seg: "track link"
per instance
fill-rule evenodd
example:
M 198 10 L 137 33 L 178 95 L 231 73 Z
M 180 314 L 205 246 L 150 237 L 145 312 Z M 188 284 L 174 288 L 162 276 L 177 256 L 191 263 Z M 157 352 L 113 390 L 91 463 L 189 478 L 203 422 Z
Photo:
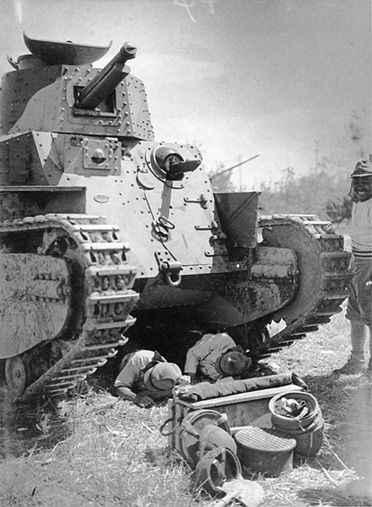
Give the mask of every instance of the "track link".
M 117 348 L 127 342 L 123 334 L 135 321 L 130 312 L 139 298 L 138 294 L 131 289 L 136 275 L 135 267 L 128 264 L 125 254 L 129 249 L 129 245 L 119 241 L 119 230 L 117 226 L 106 224 L 104 218 L 79 214 L 48 214 L 42 216 L 28 217 L 4 223 L 0 227 L 0 234 L 8 237 L 15 233 L 43 231 L 43 244 L 39 246 L 38 253 L 42 255 L 54 255 L 63 242 L 61 256 L 77 266 L 81 273 L 83 300 L 78 302 L 80 307 L 78 323 L 72 332 L 72 339 L 67 340 L 65 352 L 59 360 L 27 387 L 20 400 L 24 402 L 36 396 L 45 395 L 50 398 L 57 398 L 65 395 L 67 391 L 95 372 L 98 367 L 102 366 L 117 353 Z
M 269 338 L 263 345 L 260 351 L 260 357 L 265 357 L 302 338 L 310 332 L 318 330 L 319 326 L 328 323 L 331 317 L 342 310 L 341 305 L 348 295 L 348 288 L 351 277 L 349 270 L 350 253 L 343 250 L 344 244 L 343 236 L 336 234 L 330 221 L 320 221 L 316 215 L 274 215 L 269 217 L 263 216 L 259 218 L 259 225 L 262 229 L 263 244 L 268 246 L 294 248 L 298 256 L 300 285 L 294 301 L 271 316 L 276 322 L 283 318 L 286 323 L 286 327 Z

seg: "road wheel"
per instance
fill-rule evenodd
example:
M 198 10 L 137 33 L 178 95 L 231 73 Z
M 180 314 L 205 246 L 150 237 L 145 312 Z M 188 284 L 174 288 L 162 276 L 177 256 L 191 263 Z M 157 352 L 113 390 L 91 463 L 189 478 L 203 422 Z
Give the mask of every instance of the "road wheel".
M 5 364 L 5 381 L 8 388 L 12 395 L 17 396 L 21 396 L 25 390 L 27 377 L 26 373 L 26 369 L 23 361 L 20 356 L 14 356 L 14 357 L 6 359 Z

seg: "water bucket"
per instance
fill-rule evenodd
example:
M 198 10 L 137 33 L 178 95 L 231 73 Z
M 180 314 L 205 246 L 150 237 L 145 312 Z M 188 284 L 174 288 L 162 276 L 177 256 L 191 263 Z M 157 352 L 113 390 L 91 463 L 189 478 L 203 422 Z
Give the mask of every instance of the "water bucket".
M 272 398 L 269 403 L 269 409 L 271 413 L 271 417 L 272 427 L 284 435 L 295 438 L 297 443 L 295 450 L 296 454 L 307 457 L 314 456 L 320 449 L 322 445 L 324 436 L 323 431 L 324 423 L 319 405 L 315 397 L 308 393 L 297 391 L 296 392 L 282 393 Z M 287 398 L 302 403 L 307 409 L 307 413 L 296 417 L 279 413 L 278 404 L 282 400 Z
M 296 440 L 279 434 L 273 429 L 248 426 L 236 432 L 235 438 L 238 448 L 238 456 L 242 466 L 243 476 L 248 476 L 253 473 L 261 473 L 265 475 L 274 477 L 293 468 L 293 451 L 296 445 Z

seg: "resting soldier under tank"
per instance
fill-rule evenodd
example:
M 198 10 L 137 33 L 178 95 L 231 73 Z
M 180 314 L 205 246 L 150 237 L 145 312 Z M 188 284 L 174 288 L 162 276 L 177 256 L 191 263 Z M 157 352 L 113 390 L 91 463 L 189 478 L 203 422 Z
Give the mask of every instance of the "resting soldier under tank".
M 218 333 L 216 334 L 205 334 L 187 352 L 184 370 L 186 375 L 190 377 L 191 383 L 195 383 L 199 381 L 209 381 L 214 382 L 224 377 L 243 378 L 247 375 L 252 363 L 251 359 L 245 355 L 242 348 L 236 344 L 232 338 L 226 333 Z
M 123 359 L 120 366 L 121 371 L 115 381 L 116 393 L 121 397 L 132 402 L 141 407 L 148 407 L 159 401 L 162 401 L 170 396 L 173 388 L 177 385 L 184 385 L 189 383 L 189 379 L 183 375 L 181 369 L 174 363 L 167 362 L 157 351 L 143 350 L 140 350 L 127 354 Z

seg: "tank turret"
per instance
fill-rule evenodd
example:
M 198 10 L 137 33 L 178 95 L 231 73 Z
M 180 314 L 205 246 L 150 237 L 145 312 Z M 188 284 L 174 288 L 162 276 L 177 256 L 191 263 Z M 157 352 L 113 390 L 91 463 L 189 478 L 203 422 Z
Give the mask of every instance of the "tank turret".
M 76 45 L 72 43 L 60 43 L 31 39 L 24 35 L 27 46 L 32 54 L 20 56 L 16 62 L 9 58 L 16 70 L 3 76 L 1 85 L 2 91 L 0 107 L 1 115 L 1 134 L 13 134 L 30 130 L 44 132 L 88 134 L 106 137 L 131 137 L 147 140 L 153 140 L 153 131 L 144 86 L 141 81 L 130 74 L 130 68 L 124 64 L 135 56 L 137 48 L 126 42 L 120 50 L 102 70 L 93 67 L 91 62 L 103 56 L 110 46 L 103 47 Z
M 30 54 L 9 61 L 14 69 L 2 78 L 0 157 L 0 358 L 3 383 L 12 398 L 24 400 L 33 396 L 59 397 L 112 358 L 129 339 L 139 347 L 153 348 L 182 366 L 192 329 L 215 330 L 225 328 L 254 360 L 311 332 L 337 312 L 347 293 L 349 254 L 343 251 L 343 238 L 335 233 L 331 224 L 312 215 L 258 216 L 258 192 L 213 193 L 199 150 L 193 145 L 155 141 L 143 82 L 133 76 L 126 62 L 136 56 L 136 46 L 127 42 L 102 70 L 91 65 L 111 48 L 32 39 L 24 35 Z M 267 326 L 273 321 L 283 321 L 282 330 L 270 336 Z

